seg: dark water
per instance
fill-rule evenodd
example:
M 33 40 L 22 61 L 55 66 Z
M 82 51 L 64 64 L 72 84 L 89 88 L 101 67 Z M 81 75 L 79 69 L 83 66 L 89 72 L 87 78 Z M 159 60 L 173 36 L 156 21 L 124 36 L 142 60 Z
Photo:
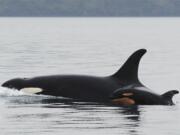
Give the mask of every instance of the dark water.
M 141 81 L 150 88 L 160 94 L 171 89 L 180 89 L 179 85 L 180 79 L 180 55 L 179 51 L 180 35 L 180 18 L 0 18 L 0 82 L 2 83 L 7 80 L 16 77 L 31 77 L 39 75 L 58 74 L 86 74 L 104 76 L 114 73 L 123 63 L 132 52 L 140 48 L 145 48 L 149 51 L 142 60 L 139 73 Z M 91 134 L 146 135 L 158 134 L 167 135 L 179 135 L 180 127 L 180 96 L 178 95 L 174 98 L 175 106 L 140 106 L 129 108 L 125 108 L 101 104 L 93 103 L 78 102 L 71 100 L 46 96 L 27 95 L 21 92 L 9 90 L 4 88 L 0 88 L 0 130 L 2 135 L 17 135 L 36 134 L 41 135 L 60 134 L 64 135 L 75 134 L 79 135 L 84 134 L 90 135 Z

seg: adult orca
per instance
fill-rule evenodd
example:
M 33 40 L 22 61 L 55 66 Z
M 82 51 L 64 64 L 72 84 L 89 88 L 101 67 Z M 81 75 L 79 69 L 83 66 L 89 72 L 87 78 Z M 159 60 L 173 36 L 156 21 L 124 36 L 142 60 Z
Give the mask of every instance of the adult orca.
M 31 78 L 17 78 L 9 80 L 2 84 L 3 87 L 6 87 L 19 90 L 30 93 L 49 95 L 55 96 L 59 96 L 71 98 L 83 101 L 98 102 L 111 102 L 117 104 L 123 105 L 142 104 L 153 104 L 172 105 L 172 99 L 173 95 L 179 93 L 176 90 L 165 93 L 164 96 L 159 95 L 152 92 L 148 90 L 138 90 L 139 88 L 143 88 L 148 89 L 138 80 L 138 71 L 139 63 L 142 57 L 146 53 L 146 49 L 140 49 L 133 53 L 119 70 L 114 74 L 109 76 L 103 77 L 90 76 L 80 75 L 59 75 L 43 76 Z M 167 98 L 160 98 L 162 97 L 169 97 Z M 155 100 L 149 100 L 150 99 L 157 99 Z M 144 102 L 147 100 L 149 102 Z M 164 102 L 160 102 L 164 100 Z

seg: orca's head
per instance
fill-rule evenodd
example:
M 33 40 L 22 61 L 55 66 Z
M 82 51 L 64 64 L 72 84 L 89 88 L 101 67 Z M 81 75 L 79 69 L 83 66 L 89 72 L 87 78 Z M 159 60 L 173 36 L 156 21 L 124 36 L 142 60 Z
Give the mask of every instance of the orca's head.
M 110 96 L 112 103 L 113 103 L 124 106 L 131 105 L 174 105 L 172 98 L 174 95 L 180 93 L 176 90 L 172 90 L 165 93 L 161 95 L 159 95 L 149 91 L 150 90 L 144 90 L 140 88 L 130 88 L 126 89 L 120 88 L 122 89 L 118 89 Z
M 12 79 L 7 81 L 2 84 L 3 87 L 5 87 L 13 89 L 17 89 L 18 90 L 24 87 L 25 79 L 26 78 L 14 78 L 16 79 Z

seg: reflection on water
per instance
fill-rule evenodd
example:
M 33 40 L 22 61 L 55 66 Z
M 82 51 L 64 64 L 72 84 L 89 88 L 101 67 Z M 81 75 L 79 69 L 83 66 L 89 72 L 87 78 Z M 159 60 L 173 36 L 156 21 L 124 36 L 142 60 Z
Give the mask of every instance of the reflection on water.
M 1 102 L 1 114 L 0 119 L 3 123 L 1 122 L 0 128 L 3 134 L 41 134 L 50 134 L 63 132 L 63 134 L 68 134 L 72 132 L 76 134 L 97 134 L 95 133 L 104 134 L 109 134 L 113 131 L 113 134 L 121 134 L 138 135 L 146 133 L 149 129 L 153 129 L 155 128 L 153 124 L 159 124 L 163 125 L 165 123 L 161 123 L 162 117 L 167 119 L 164 122 L 173 122 L 172 117 L 166 118 L 168 114 L 177 114 L 177 106 L 141 106 L 123 107 L 104 104 L 96 103 L 78 102 L 71 99 L 53 97 L 51 96 L 22 95 L 17 95 L 15 96 L 4 96 L 0 98 Z M 158 133 L 166 133 L 162 131 Z M 148 127 L 143 127 L 146 125 Z M 160 125 L 157 127 L 161 127 Z
M 6 97 L 5 101 L 6 100 L 5 104 L 9 106 L 3 107 L 9 111 L 5 116 L 8 121 L 8 124 L 12 123 L 16 124 L 12 128 L 19 128 L 23 125 L 18 125 L 22 122 L 26 124 L 24 129 L 17 129 L 17 134 L 29 130 L 30 127 L 33 126 L 36 133 L 37 133 L 37 128 L 43 128 L 43 132 L 39 131 L 38 130 L 38 134 L 47 134 L 53 131 L 60 132 L 63 130 L 67 129 L 66 132 L 70 130 L 74 130 L 78 133 L 82 133 L 89 132 L 96 133 L 96 129 L 100 133 L 107 133 L 111 131 L 111 130 L 115 130 L 117 134 L 121 133 L 122 134 L 127 134 L 134 135 L 138 134 L 137 128 L 140 124 L 140 112 L 138 106 L 130 107 L 120 107 L 116 106 L 93 103 L 79 102 L 68 99 L 58 98 L 53 97 L 35 96 L 30 96 L 18 96 Z M 34 128 L 34 124 L 41 124 Z M 49 128 L 44 131 L 44 126 Z M 10 132 L 5 131 L 8 133 Z M 3 129 L 3 127 L 0 128 Z

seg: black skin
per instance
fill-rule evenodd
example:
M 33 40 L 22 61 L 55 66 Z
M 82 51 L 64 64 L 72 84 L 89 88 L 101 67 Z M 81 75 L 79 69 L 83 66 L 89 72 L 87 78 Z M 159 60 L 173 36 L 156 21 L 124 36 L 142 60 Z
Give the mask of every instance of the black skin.
M 141 89 L 138 89 L 138 87 L 136 88 L 126 88 L 128 89 L 123 88 L 117 89 L 111 96 L 112 101 L 114 99 L 115 99 L 127 97 L 134 100 L 135 101 L 135 105 L 174 105 L 173 100 L 172 102 L 172 98 L 174 95 L 180 93 L 176 90 L 171 90 L 161 95 L 151 92 L 151 91 L 144 87 L 141 87 Z M 124 93 L 128 94 L 128 93 L 131 95 L 123 95 Z M 142 90 L 144 88 L 147 90 Z
M 2 84 L 3 87 L 11 88 L 19 90 L 23 89 L 21 88 L 35 87 L 43 89 L 43 91 L 36 94 L 40 94 L 56 96 L 61 96 L 75 99 L 84 101 L 97 102 L 111 102 L 111 98 L 118 98 L 117 93 L 127 86 L 133 88 L 140 87 L 144 87 L 140 82 L 138 78 L 138 68 L 140 60 L 145 53 L 146 53 L 146 49 L 140 49 L 131 55 L 121 68 L 114 74 L 110 76 L 104 77 L 100 77 L 80 75 L 61 75 L 43 76 L 31 78 L 18 78 L 12 79 Z M 153 93 L 152 92 L 142 91 L 134 91 L 136 92 L 135 97 L 132 97 L 137 100 L 136 104 L 160 104 L 164 105 L 165 104 L 170 105 L 169 103 L 172 98 L 171 96 L 171 99 L 161 98 L 161 96 Z M 148 100 L 150 101 L 146 102 L 147 97 L 154 100 Z M 113 96 L 113 93 L 116 93 L 115 96 Z
M 112 90 L 115 90 L 121 86 L 120 82 L 117 81 L 119 80 L 111 77 L 99 77 L 89 76 L 69 75 L 55 75 L 53 76 L 46 76 L 38 77 L 27 79 L 20 79 L 22 78 L 13 79 L 4 83 L 3 86 L 20 90 L 20 89 L 28 87 L 35 87 L 42 88 L 44 92 L 38 93 L 40 94 L 57 96 L 70 97 L 68 98 L 80 99 L 86 101 L 90 101 L 105 102 L 109 101 L 109 95 L 112 94 Z

